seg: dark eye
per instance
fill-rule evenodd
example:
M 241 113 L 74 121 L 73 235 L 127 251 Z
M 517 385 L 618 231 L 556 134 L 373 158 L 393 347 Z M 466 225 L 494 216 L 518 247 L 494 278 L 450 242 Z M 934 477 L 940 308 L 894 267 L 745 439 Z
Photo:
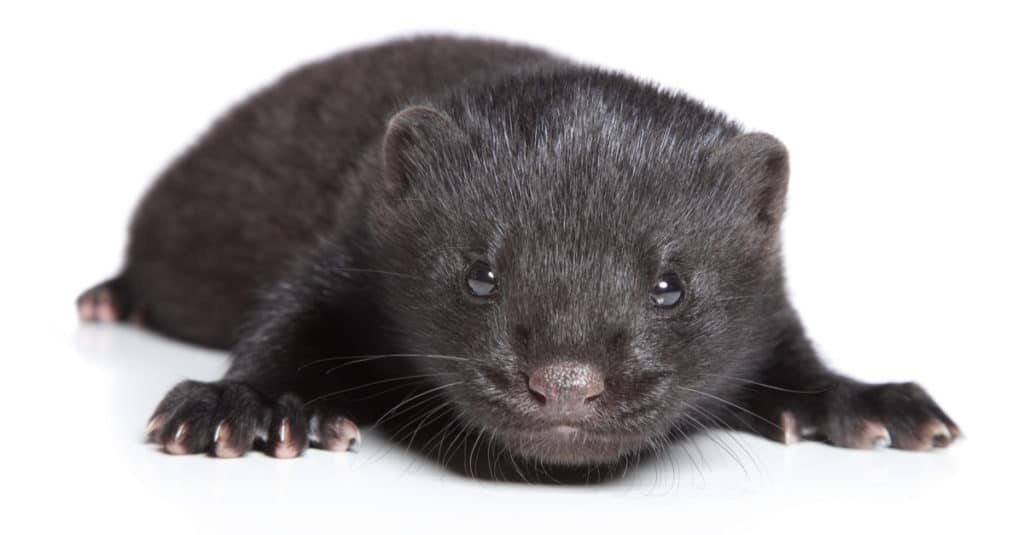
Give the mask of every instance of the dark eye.
M 495 293 L 497 286 L 497 279 L 493 270 L 490 265 L 482 261 L 475 261 L 468 269 L 466 275 L 466 283 L 471 293 L 476 296 L 483 297 L 491 296 Z
M 660 279 L 651 291 L 651 299 L 655 306 L 663 308 L 669 308 L 675 306 L 682 300 L 684 293 L 682 282 L 675 273 L 667 273 L 662 275 Z

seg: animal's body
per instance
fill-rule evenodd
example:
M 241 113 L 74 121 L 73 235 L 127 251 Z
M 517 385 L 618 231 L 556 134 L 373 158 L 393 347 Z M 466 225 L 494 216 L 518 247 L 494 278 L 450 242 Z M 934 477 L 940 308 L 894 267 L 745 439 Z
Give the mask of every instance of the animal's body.
M 271 455 L 295 456 L 311 442 L 332 449 L 348 449 L 363 422 L 408 420 L 416 425 L 395 430 L 398 435 L 437 425 L 435 438 L 482 437 L 514 455 L 547 464 L 610 464 L 701 427 L 735 426 L 786 442 L 814 436 L 840 446 L 924 449 L 947 445 L 959 430 L 920 387 L 912 383 L 867 385 L 830 372 L 818 359 L 786 295 L 779 236 L 788 176 L 788 151 L 768 134 L 746 133 L 728 118 L 683 95 L 621 75 L 573 63 L 536 49 L 479 40 L 421 38 L 360 49 L 300 68 L 230 111 L 159 178 L 135 212 L 124 272 L 82 295 L 78 304 L 84 319 L 132 319 L 172 337 L 233 351 L 233 366 L 221 382 L 182 382 L 155 411 L 150 436 L 172 453 L 243 454 L 262 436 Z

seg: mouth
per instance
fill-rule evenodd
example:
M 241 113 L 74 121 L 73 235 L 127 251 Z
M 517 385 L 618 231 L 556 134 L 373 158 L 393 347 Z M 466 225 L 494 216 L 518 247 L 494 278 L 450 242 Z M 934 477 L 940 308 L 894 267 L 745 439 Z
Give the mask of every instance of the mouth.
M 615 463 L 627 455 L 641 449 L 644 441 L 637 435 L 595 431 L 569 425 L 556 425 L 529 431 L 510 431 L 499 433 L 505 437 L 505 442 L 522 457 L 550 464 L 572 466 Z

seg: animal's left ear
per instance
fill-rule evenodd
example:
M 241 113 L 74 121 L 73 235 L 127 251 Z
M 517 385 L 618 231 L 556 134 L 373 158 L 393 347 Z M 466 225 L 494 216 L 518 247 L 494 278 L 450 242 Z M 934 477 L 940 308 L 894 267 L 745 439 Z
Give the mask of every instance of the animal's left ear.
M 712 167 L 720 186 L 729 190 L 730 195 L 737 195 L 760 223 L 767 225 L 774 230 L 780 225 L 785 207 L 785 202 L 789 173 L 789 161 L 787 148 L 777 139 L 766 133 L 751 133 L 740 135 L 730 140 L 712 155 Z

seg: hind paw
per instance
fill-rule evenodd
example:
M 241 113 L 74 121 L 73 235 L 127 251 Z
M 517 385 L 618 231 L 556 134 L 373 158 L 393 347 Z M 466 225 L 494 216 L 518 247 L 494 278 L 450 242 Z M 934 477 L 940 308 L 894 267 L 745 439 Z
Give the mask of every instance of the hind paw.
M 142 324 L 141 312 L 130 305 L 130 300 L 120 278 L 116 278 L 98 285 L 82 293 L 76 301 L 80 321 L 105 323 L 126 322 Z
M 356 450 L 361 440 L 359 429 L 353 422 L 340 415 L 307 412 L 301 399 L 293 394 L 286 394 L 272 401 L 267 400 L 252 388 L 243 384 L 226 382 L 204 383 L 186 380 L 171 390 L 157 408 L 147 428 L 147 434 L 150 441 L 160 444 L 167 453 L 180 455 L 206 452 L 217 457 L 239 457 L 260 444 L 268 455 L 278 458 L 292 458 L 301 455 L 310 445 L 332 451 Z
M 110 323 L 120 321 L 120 315 L 115 304 L 111 291 L 105 287 L 98 287 L 86 292 L 78 299 L 77 304 L 79 316 L 80 320 L 90 322 L 99 322 Z

